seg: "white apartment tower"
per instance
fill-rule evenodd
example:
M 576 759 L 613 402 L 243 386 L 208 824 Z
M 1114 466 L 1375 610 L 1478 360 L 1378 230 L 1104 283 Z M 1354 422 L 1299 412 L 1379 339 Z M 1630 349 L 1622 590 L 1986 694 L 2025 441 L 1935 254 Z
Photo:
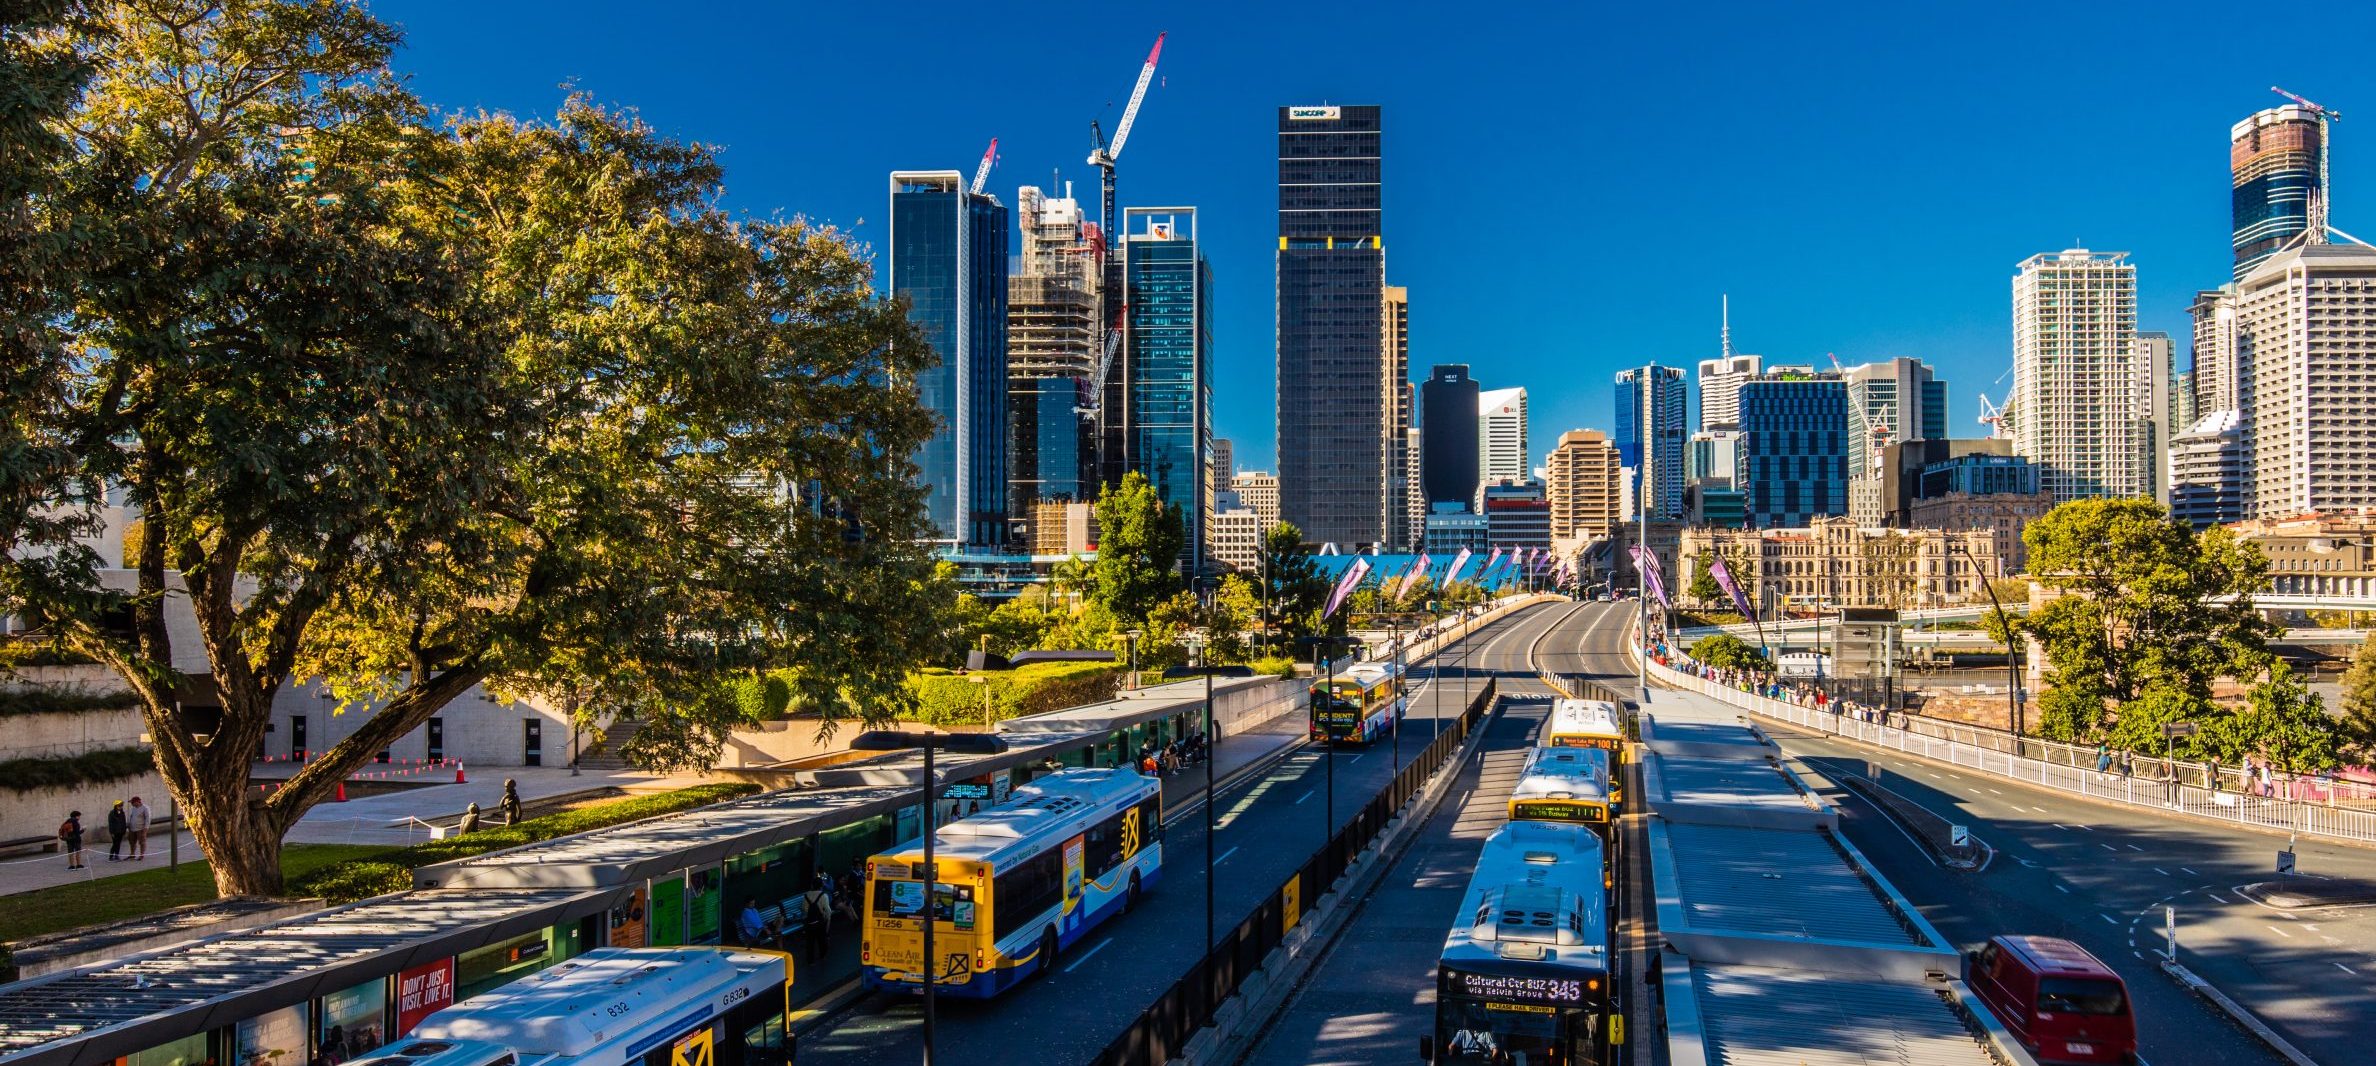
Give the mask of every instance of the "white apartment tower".
M 1417 452 L 1408 446 L 1416 401 L 1409 371 L 1409 301 L 1407 287 L 1385 286 L 1382 291 L 1381 348 L 1385 363 L 1381 377 L 1382 446 L 1381 527 L 1387 551 L 1412 550 L 1414 542 L 1410 534 L 1414 517 L 1408 506 L 1417 477 Z
M 2263 260 L 2236 286 L 2235 343 L 2238 397 L 2242 421 L 2243 475 L 2250 487 L 2243 500 L 2246 518 L 2273 519 L 2324 511 L 2376 507 L 2376 377 L 2376 250 L 2353 245 L 2315 244 L 2280 252 Z
M 1530 480 L 1530 463 L 1528 453 L 1528 399 L 1526 390 L 1521 387 L 1486 391 L 1479 394 L 1479 455 L 1481 486 L 1506 480 L 1515 483 Z
M 2155 496 L 2152 427 L 2153 373 L 2144 363 L 2147 350 L 2137 342 L 2135 269 L 2124 254 L 2072 249 L 2025 259 L 2013 281 L 2014 389 L 2011 405 L 2018 413 L 2014 451 L 2040 469 L 2041 489 L 2058 503 L 2082 498 Z

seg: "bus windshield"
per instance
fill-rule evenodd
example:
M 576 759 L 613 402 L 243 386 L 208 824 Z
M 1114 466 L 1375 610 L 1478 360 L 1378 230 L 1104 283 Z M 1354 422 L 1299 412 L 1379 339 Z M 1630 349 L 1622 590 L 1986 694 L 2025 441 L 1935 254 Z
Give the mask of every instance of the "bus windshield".
M 923 910 L 924 882 L 901 880 L 877 880 L 872 904 L 874 913 L 892 918 L 918 918 Z M 953 924 L 956 928 L 970 930 L 975 924 L 976 904 L 973 886 L 944 882 L 934 883 L 934 917 L 939 921 Z
M 1452 999 L 1441 1004 L 1440 1030 L 1444 1035 L 1444 1046 L 1438 1051 L 1437 1063 L 1470 1063 L 1515 1066 L 1567 1066 L 1574 1062 L 1569 1041 L 1562 1032 L 1556 1007 L 1474 1000 Z

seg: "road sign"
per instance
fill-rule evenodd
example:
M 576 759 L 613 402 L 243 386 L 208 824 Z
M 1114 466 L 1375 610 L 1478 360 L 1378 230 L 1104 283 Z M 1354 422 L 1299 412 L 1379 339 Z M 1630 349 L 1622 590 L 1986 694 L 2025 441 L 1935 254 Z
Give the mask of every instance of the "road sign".
M 2167 958 L 2174 963 L 2177 958 L 2177 941 L 2175 925 L 2175 911 L 2174 906 L 2165 906 L 2165 934 L 2167 945 Z
M 2290 849 L 2280 850 L 2277 854 L 2276 872 L 2280 875 L 2290 875 L 2294 873 L 2296 868 L 2296 853 Z
M 1970 846 L 1970 836 L 1968 827 L 1963 825 L 1952 825 L 1950 829 L 1950 846 L 1957 848 L 1965 848 Z
M 2168 722 L 2161 726 L 2161 734 L 2166 738 L 2172 738 L 2196 735 L 2199 731 L 2199 724 L 2194 722 Z

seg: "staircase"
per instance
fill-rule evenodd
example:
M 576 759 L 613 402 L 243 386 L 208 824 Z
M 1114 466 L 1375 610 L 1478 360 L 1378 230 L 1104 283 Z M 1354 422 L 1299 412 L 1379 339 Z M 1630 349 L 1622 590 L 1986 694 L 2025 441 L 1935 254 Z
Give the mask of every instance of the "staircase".
M 639 731 L 643 724 L 640 719 L 615 719 L 607 729 L 589 729 L 586 735 L 586 746 L 581 750 L 577 764 L 581 769 L 610 771 L 631 769 L 628 763 L 617 754 L 618 750 Z

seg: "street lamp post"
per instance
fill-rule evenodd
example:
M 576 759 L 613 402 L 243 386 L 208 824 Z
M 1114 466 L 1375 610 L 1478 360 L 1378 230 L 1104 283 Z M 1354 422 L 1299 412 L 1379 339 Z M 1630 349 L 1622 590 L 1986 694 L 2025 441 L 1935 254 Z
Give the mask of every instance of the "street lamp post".
M 1189 635 L 1191 649 L 1197 654 L 1200 671 L 1204 674 L 1204 722 L 1206 781 L 1205 801 L 1203 805 L 1205 852 L 1205 953 L 1209 957 L 1216 943 L 1215 920 L 1215 802 L 1214 789 L 1215 737 L 1212 690 L 1212 667 L 1209 660 L 1211 643 L 1209 635 L 1197 630 Z
M 852 751 L 899 751 L 920 749 L 924 752 L 922 833 L 924 856 L 922 905 L 919 914 L 923 943 L 920 979 L 923 997 L 923 1066 L 931 1066 L 934 1051 L 936 986 L 945 976 L 935 952 L 934 927 L 938 919 L 935 886 L 937 873 L 934 860 L 936 787 L 934 750 L 943 748 L 960 754 L 995 754 L 1009 749 L 1004 740 L 993 734 L 974 734 L 879 730 L 862 733 L 851 742 Z
M 1962 552 L 1973 567 L 1975 578 L 1987 594 L 1999 618 L 2005 625 L 2005 642 L 2007 654 L 2008 686 L 2008 725 L 2018 739 L 2023 735 L 2023 728 L 2015 637 L 2011 624 L 2011 618 L 1998 599 L 1983 570 L 1967 545 L 1959 541 L 1951 541 L 1953 548 Z
M 1136 643 L 1143 634 L 1141 630 L 1133 629 L 1123 633 L 1128 651 L 1128 665 L 1130 682 L 1133 689 L 1137 688 L 1139 680 L 1136 653 Z

